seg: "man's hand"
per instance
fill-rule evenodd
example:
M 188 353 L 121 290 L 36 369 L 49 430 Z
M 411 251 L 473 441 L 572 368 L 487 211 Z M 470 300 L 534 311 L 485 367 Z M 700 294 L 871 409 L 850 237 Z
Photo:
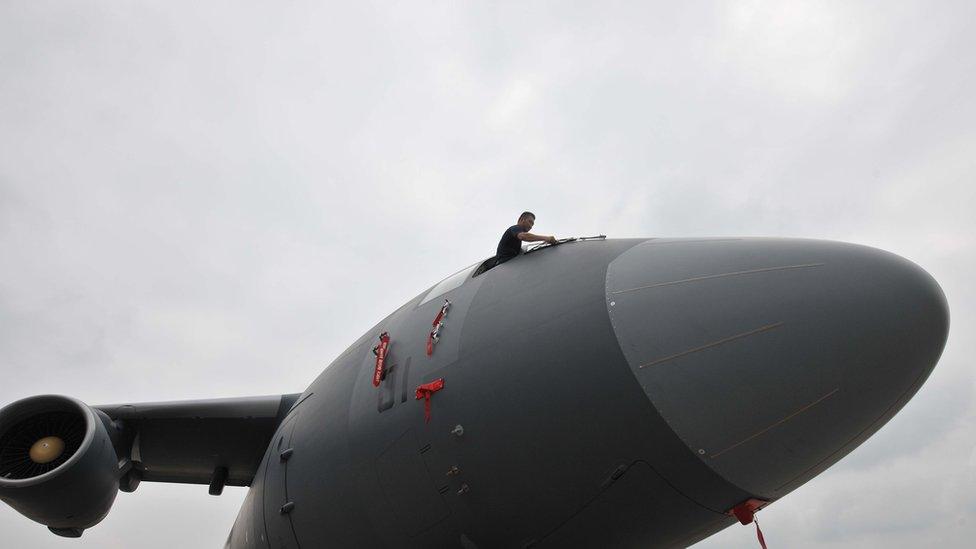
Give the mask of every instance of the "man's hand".
M 555 244 L 557 241 L 555 237 L 553 236 L 549 236 L 546 238 L 546 242 L 547 242 L 550 244 Z

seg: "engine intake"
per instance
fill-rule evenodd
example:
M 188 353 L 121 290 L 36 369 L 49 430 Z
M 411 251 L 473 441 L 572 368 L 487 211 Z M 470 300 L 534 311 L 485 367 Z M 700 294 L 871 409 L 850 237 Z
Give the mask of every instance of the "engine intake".
M 17 401 L 0 410 L 0 498 L 23 515 L 46 526 L 57 535 L 79 537 L 82 531 L 100 522 L 109 512 L 119 488 L 120 465 L 113 439 L 115 429 L 108 417 L 75 399 L 57 395 L 42 395 Z

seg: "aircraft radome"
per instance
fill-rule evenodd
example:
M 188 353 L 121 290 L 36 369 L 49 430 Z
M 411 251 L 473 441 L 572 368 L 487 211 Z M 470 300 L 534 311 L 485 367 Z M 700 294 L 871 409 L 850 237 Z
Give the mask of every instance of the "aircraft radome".
M 401 306 L 358 339 L 299 394 L 196 401 L 90 406 L 68 396 L 38 395 L 9 404 L 0 411 L 0 498 L 16 510 L 61 536 L 79 536 L 107 515 L 119 491 L 134 492 L 141 481 L 205 484 L 217 495 L 225 485 L 251 487 L 227 539 L 227 547 L 632 547 L 687 546 L 730 525 L 782 497 L 827 469 L 876 432 L 918 391 L 940 357 L 948 333 L 948 306 L 939 285 L 922 269 L 897 255 L 859 245 L 815 240 L 764 238 L 662 239 L 597 239 L 546 246 L 485 272 L 473 264 Z

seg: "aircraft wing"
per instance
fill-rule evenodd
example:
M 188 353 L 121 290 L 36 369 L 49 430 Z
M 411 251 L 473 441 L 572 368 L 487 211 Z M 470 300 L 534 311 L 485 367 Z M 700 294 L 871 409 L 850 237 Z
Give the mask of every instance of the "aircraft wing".
M 211 485 L 211 493 L 219 494 L 223 485 L 249 486 L 276 428 L 299 398 L 299 394 L 269 396 L 94 406 L 121 427 L 121 452 L 127 453 L 133 465 L 132 481 L 137 485 L 139 480 Z M 135 485 L 126 486 L 124 481 L 122 490 L 135 490 Z

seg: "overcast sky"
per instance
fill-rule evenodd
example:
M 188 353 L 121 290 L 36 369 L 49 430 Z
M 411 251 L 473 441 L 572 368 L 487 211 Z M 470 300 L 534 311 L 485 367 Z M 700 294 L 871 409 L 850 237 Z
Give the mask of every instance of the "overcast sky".
M 770 548 L 969 547 L 976 535 L 976 378 L 973 374 L 976 228 L 976 2 L 911 2 L 461 2 L 413 3 L 52 1 L 0 0 L 0 405 L 37 393 L 66 393 L 92 404 L 301 392 L 354 339 L 399 305 L 457 269 L 491 255 L 501 232 L 524 209 L 534 210 L 541 234 L 632 236 L 782 236 L 832 239 L 877 246 L 917 262 L 940 282 L 949 300 L 953 324 L 943 358 L 917 396 L 888 425 L 845 460 L 759 514 Z M 120 494 L 111 515 L 78 541 L 60 539 L 0 504 L 4 547 L 221 547 L 246 492 L 230 488 L 218 499 L 201 487 L 144 483 L 135 494 Z M 703 549 L 758 547 L 751 527 L 731 527 L 695 547 Z

